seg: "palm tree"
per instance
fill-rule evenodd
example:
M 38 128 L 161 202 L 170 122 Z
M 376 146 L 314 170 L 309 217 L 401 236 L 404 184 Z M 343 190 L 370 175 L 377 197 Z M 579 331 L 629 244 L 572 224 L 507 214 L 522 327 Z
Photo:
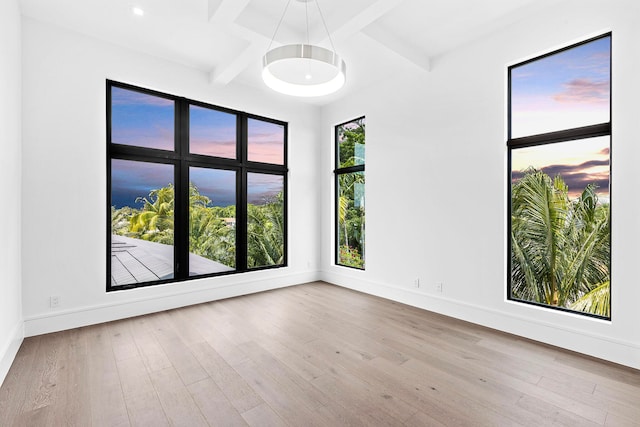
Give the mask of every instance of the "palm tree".
M 278 265 L 284 263 L 284 202 L 283 193 L 281 192 L 266 201 L 263 205 L 248 204 L 247 209 L 248 220 L 247 225 L 248 252 L 247 257 L 248 267 L 255 267 L 273 265 Z
M 610 249 L 609 204 L 599 204 L 594 185 L 588 185 L 579 197 L 573 201 L 569 199 L 567 186 L 559 175 L 552 179 L 542 171 L 529 169 L 519 181 L 512 186 L 511 262 L 511 293 L 514 298 L 584 311 L 603 316 L 609 316 L 609 304 L 603 300 L 609 282 Z
M 168 244 L 173 244 L 174 214 L 174 189 L 172 183 L 159 189 L 150 190 L 149 197 L 137 197 L 136 202 L 144 202 L 142 210 L 135 213 L 130 217 L 130 225 L 129 229 L 132 237 Z
M 201 194 L 194 184 L 190 182 L 189 228 L 189 252 L 224 264 L 230 267 L 235 267 L 235 228 L 228 226 L 224 219 L 230 216 L 228 208 L 211 206 L 211 199 Z M 234 211 L 232 217 L 236 216 Z

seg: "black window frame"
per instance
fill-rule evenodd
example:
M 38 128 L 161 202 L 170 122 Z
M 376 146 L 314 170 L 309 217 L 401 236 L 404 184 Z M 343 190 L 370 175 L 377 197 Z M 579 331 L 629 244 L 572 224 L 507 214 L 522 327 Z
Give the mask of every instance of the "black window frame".
M 341 267 L 350 268 L 359 271 L 365 271 L 366 267 L 366 260 L 365 263 L 365 267 L 361 268 L 356 267 L 339 263 L 340 240 L 339 221 L 339 179 L 340 175 L 360 172 L 365 173 L 366 151 L 365 152 L 365 161 L 360 165 L 356 165 L 348 167 L 340 168 L 340 153 L 338 129 L 345 125 L 362 120 L 367 120 L 365 115 L 341 123 L 334 126 L 335 167 L 334 172 L 334 216 L 335 220 L 334 247 L 334 264 Z M 365 134 L 365 143 L 366 141 L 366 132 Z
M 612 106 L 613 80 L 613 68 L 612 53 L 613 39 L 612 32 L 607 32 L 536 57 L 508 66 L 507 73 L 508 78 L 507 91 L 507 227 L 506 233 L 507 243 L 507 269 L 506 273 L 507 279 L 507 300 L 520 303 L 573 314 L 610 321 L 613 317 L 611 298 L 613 286 L 610 285 L 609 310 L 609 317 L 599 315 L 587 312 L 572 310 L 564 307 L 554 306 L 513 297 L 511 288 L 512 284 L 512 261 L 511 257 L 512 247 L 511 235 L 512 225 L 512 153 L 515 149 L 545 145 L 604 136 L 609 136 L 609 204 L 610 216 L 612 212 L 612 154 L 613 139 L 612 128 L 613 115 Z M 609 47 L 611 54 L 609 58 L 610 85 L 609 102 L 609 121 L 595 124 L 543 133 L 512 138 L 512 69 L 543 59 L 604 38 L 609 38 Z M 609 245 L 611 245 L 612 226 L 610 221 Z M 609 272 L 611 276 L 611 264 Z
M 107 190 L 106 194 L 107 220 L 106 288 L 107 292 L 228 275 L 238 274 L 246 272 L 288 267 L 288 126 L 287 122 L 215 105 L 146 88 L 106 79 L 106 140 Z M 112 286 L 111 281 L 111 161 L 116 159 L 139 161 L 153 163 L 169 164 L 174 166 L 174 278 Z M 232 271 L 228 271 L 190 276 L 188 267 L 189 247 L 189 167 L 236 171 L 236 265 Z M 174 101 L 174 151 L 112 143 L 112 91 L 114 87 L 133 91 Z M 248 268 L 247 210 L 248 198 L 247 177 L 249 173 L 283 176 L 283 262 L 279 264 Z M 201 107 L 235 115 L 236 119 L 236 159 L 189 153 L 189 105 Z M 284 133 L 282 165 L 248 161 L 248 119 L 254 119 L 283 126 Z

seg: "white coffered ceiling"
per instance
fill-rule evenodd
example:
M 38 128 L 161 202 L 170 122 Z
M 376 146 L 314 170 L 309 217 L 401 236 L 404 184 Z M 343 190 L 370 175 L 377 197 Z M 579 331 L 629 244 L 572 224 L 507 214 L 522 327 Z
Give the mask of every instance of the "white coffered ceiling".
M 276 27 L 289 0 L 21 0 L 22 15 L 70 29 L 100 39 L 199 69 L 210 77 L 211 84 L 228 84 L 232 82 L 261 86 L 261 58 L 268 48 Z M 330 102 L 410 66 L 427 73 L 433 58 L 515 22 L 535 9 L 548 6 L 558 0 L 318 0 L 337 51 L 347 63 L 348 73 L 347 85 L 340 93 L 323 98 L 304 101 L 319 104 Z M 315 2 L 291 1 L 274 44 L 301 42 L 306 37 L 305 7 L 308 11 L 311 43 L 330 47 Z M 132 14 L 133 6 L 143 8 L 144 16 Z

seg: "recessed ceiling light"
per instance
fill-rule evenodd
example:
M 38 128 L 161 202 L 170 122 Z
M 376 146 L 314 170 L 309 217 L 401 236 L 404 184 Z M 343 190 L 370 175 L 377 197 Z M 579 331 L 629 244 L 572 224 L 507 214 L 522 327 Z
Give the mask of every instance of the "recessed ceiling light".
M 133 7 L 132 10 L 133 14 L 139 16 L 143 16 L 144 14 L 144 10 L 142 8 L 138 7 Z

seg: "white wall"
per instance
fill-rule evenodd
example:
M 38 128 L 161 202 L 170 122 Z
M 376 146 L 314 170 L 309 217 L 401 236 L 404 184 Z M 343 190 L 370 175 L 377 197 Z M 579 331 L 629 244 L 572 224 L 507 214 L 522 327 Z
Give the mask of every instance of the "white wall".
M 27 336 L 128 316 L 314 280 L 318 277 L 318 199 L 316 189 L 319 169 L 315 161 L 319 155 L 319 107 L 292 104 L 284 97 L 238 85 L 221 87 L 209 84 L 207 74 L 25 18 L 23 22 L 24 117 L 23 138 L 24 151 L 23 168 L 23 306 Z M 285 268 L 116 292 L 106 293 L 106 123 L 105 78 L 120 81 L 289 122 L 289 267 Z M 49 296 L 60 297 L 60 306 L 56 309 L 49 308 Z
M 398 75 L 394 81 L 377 85 L 322 109 L 323 140 L 330 142 L 334 125 L 365 114 L 367 123 L 366 184 L 367 225 L 365 273 L 333 265 L 332 238 L 323 238 L 322 257 L 324 280 L 634 367 L 640 368 L 640 319 L 637 308 L 640 295 L 637 270 L 640 234 L 637 161 L 640 157 L 640 123 L 638 71 L 640 67 L 638 12 L 636 2 L 623 0 L 609 1 L 558 1 L 552 10 L 535 13 L 519 23 L 434 60 L 431 73 L 411 71 Z M 612 322 L 506 301 L 506 191 L 507 183 L 505 138 L 506 66 L 601 33 L 613 30 L 612 269 Z M 323 156 L 323 236 L 333 236 L 333 150 L 328 143 Z M 435 282 L 444 282 L 442 294 L 435 292 Z M 421 288 L 413 288 L 414 278 L 420 278 Z
M 2 147 L 0 158 L 0 198 L 2 205 L 0 212 L 0 376 L 0 384 L 3 382 L 23 337 L 21 290 L 21 240 L 20 236 L 21 186 L 21 46 L 20 36 L 21 19 L 17 0 L 0 1 L 0 140 Z

